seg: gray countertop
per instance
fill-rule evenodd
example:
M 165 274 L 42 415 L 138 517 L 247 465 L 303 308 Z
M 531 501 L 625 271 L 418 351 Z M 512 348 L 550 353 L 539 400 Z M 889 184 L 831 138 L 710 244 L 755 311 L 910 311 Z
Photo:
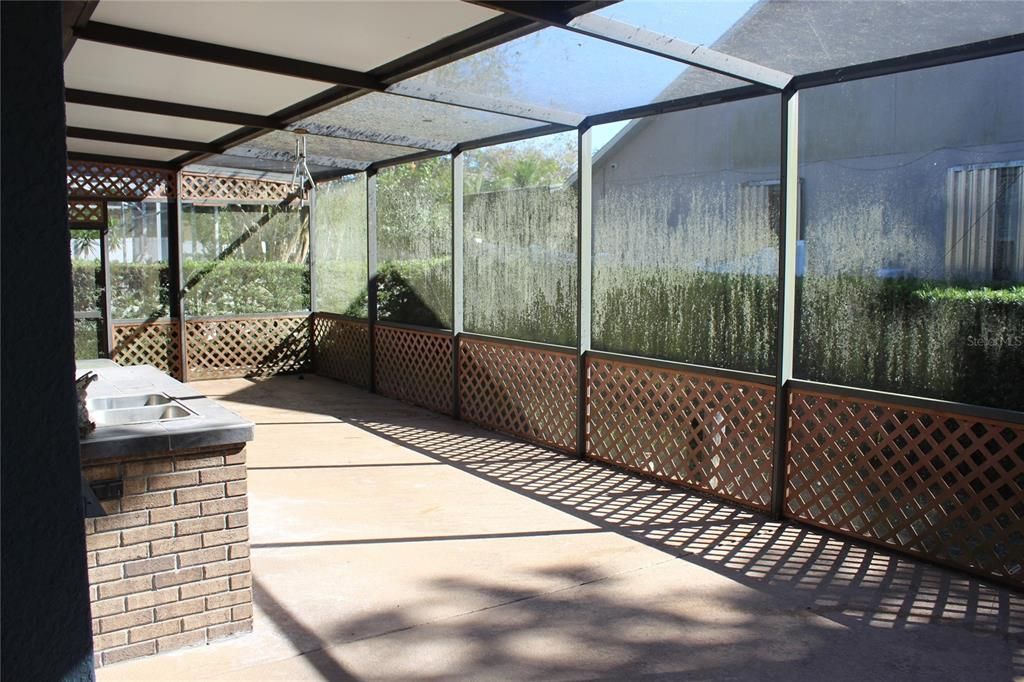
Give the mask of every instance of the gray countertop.
M 150 393 L 163 393 L 175 400 L 192 412 L 195 416 L 158 422 L 99 427 L 81 440 L 81 456 L 83 463 L 107 458 L 146 454 L 247 442 L 253 439 L 253 424 L 186 385 L 168 376 L 152 366 L 112 367 L 79 367 L 75 375 L 80 376 L 87 371 L 94 371 L 100 378 L 88 387 L 87 398 L 93 398 Z

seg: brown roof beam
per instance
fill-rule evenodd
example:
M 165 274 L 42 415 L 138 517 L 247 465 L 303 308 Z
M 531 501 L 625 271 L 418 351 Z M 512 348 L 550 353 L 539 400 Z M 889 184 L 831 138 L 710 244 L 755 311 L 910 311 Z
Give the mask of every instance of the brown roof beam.
M 144 159 L 70 151 L 68 153 L 68 161 L 72 163 L 76 161 L 124 166 L 138 167 L 177 171 L 180 167 L 172 161 L 167 162 L 148 159 Z
M 71 103 L 160 115 L 276 130 L 286 128 L 284 122 L 272 117 L 227 110 L 148 99 L 68 88 L 64 91 L 66 101 Z
M 90 22 L 74 29 L 74 35 L 80 39 L 173 56 L 304 79 L 371 90 L 383 90 L 385 86 L 379 79 L 369 74 L 348 69 L 184 38 L 97 22 Z
M 222 147 L 214 144 L 196 141 L 119 132 L 69 126 L 67 130 L 67 136 L 73 138 L 168 149 L 191 151 L 206 153 L 218 153 L 222 152 Z

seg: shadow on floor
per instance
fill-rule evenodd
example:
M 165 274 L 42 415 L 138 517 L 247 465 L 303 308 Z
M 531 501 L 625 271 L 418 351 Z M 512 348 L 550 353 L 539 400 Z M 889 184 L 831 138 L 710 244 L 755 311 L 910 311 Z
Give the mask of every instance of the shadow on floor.
M 1011 679 L 1024 674 L 1024 596 L 977 579 L 794 524 L 773 522 L 758 514 L 698 494 L 647 480 L 608 466 L 561 455 L 328 380 L 284 377 L 257 383 L 223 396 L 227 401 L 327 414 L 389 441 L 588 522 L 600 529 L 633 539 L 700 566 L 753 589 L 753 600 L 770 599 L 771 609 L 762 609 L 760 622 L 713 626 L 706 622 L 681 622 L 679 614 L 658 608 L 660 599 L 693 599 L 684 585 L 676 594 L 657 595 L 649 609 L 609 600 L 569 608 L 558 594 L 526 596 L 480 579 L 452 581 L 444 589 L 483 592 L 506 604 L 518 603 L 504 625 L 474 622 L 472 616 L 430 625 L 434 639 L 460 641 L 466 669 L 500 677 L 503 670 L 515 677 L 617 677 L 684 673 L 698 679 L 792 679 L 802 669 L 840 679 L 862 679 L 866 672 L 854 656 L 829 657 L 851 636 L 859 643 L 866 659 L 897 644 L 905 653 L 891 661 L 892 678 L 958 678 L 955 661 L 973 661 L 975 679 Z M 413 638 L 413 611 L 376 614 L 370 622 L 342 622 L 329 641 L 354 642 L 350 633 L 369 632 Z M 595 654 L 562 670 L 557 661 L 531 660 L 520 644 L 538 636 L 554 646 L 565 637 Z M 835 631 L 809 625 L 793 632 L 794 612 L 828 619 Z M 927 625 L 943 625 L 924 642 L 916 636 Z M 572 579 L 582 584 L 593 578 L 583 566 Z M 410 660 L 427 652 L 416 653 L 423 642 L 410 642 Z M 723 646 L 728 646 L 733 662 L 722 668 Z M 666 672 L 658 666 L 676 661 Z

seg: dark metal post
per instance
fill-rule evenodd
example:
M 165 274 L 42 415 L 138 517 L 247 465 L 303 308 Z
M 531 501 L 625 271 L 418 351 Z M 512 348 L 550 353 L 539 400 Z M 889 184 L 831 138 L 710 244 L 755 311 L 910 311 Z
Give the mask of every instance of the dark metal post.
M 580 127 L 578 136 L 577 198 L 578 206 L 577 316 L 578 378 L 577 403 L 577 455 L 584 457 L 587 451 L 587 398 L 588 392 L 587 365 L 587 352 L 591 349 L 592 261 L 593 256 L 592 237 L 592 144 L 590 127 Z
M 366 175 L 367 189 L 367 288 L 367 314 L 369 333 L 369 388 L 370 392 L 376 392 L 375 367 L 376 363 L 375 333 L 377 318 L 378 273 L 377 232 L 377 182 L 376 171 L 368 170 Z
M 302 209 L 305 213 L 308 235 L 308 263 L 309 271 L 310 309 L 311 314 L 317 312 L 317 278 L 316 267 L 317 263 L 316 244 L 316 226 L 315 222 L 317 191 L 315 183 L 309 191 L 307 205 Z
M 100 236 L 101 257 L 100 261 L 101 269 L 101 277 L 103 284 L 103 297 L 102 306 L 104 326 L 104 351 L 105 357 L 112 359 L 114 349 L 113 334 L 113 326 L 111 316 L 111 283 L 109 257 L 109 242 L 108 238 L 109 226 L 109 217 L 108 222 L 101 227 Z M 109 215 L 105 209 L 104 214 Z
M 185 293 L 184 288 L 181 223 L 182 208 L 180 172 L 175 177 L 175 193 L 173 198 L 168 200 L 168 214 L 169 278 L 169 301 L 170 317 L 178 320 L 178 335 L 180 379 L 185 382 L 189 380 L 186 323 L 184 305 Z
M 452 365 L 452 386 L 453 390 L 452 403 L 453 416 L 458 419 L 460 414 L 459 355 L 460 336 L 464 330 L 464 155 L 460 151 L 452 154 L 452 338 L 453 342 Z
M 315 373 L 317 368 L 317 357 L 314 330 L 314 321 L 317 310 L 316 229 L 315 220 L 317 192 L 317 186 L 314 182 L 309 189 L 307 206 L 302 209 L 305 213 L 305 219 L 307 227 L 308 251 L 309 285 L 310 299 L 309 303 L 308 334 L 310 371 Z
M 794 344 L 796 317 L 795 303 L 797 266 L 796 255 L 799 230 L 799 171 L 798 162 L 799 118 L 799 91 L 786 89 L 781 96 L 780 223 L 778 289 L 777 308 L 775 418 L 771 497 L 771 510 L 773 518 L 778 520 L 783 517 L 786 485 L 787 447 L 789 428 L 789 383 L 793 376 Z

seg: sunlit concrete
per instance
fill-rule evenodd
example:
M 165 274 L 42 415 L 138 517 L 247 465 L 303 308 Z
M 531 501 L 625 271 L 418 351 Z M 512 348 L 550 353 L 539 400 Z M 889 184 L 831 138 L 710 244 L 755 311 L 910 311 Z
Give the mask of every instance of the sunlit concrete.
M 326 379 L 308 377 L 200 382 L 194 386 L 257 423 L 248 461 L 255 616 L 254 633 L 223 642 L 102 668 L 98 680 L 604 679 L 809 680 L 1008 680 L 1024 678 L 1024 596 L 961 575 L 796 526 L 777 524 L 728 505 L 518 442 Z

